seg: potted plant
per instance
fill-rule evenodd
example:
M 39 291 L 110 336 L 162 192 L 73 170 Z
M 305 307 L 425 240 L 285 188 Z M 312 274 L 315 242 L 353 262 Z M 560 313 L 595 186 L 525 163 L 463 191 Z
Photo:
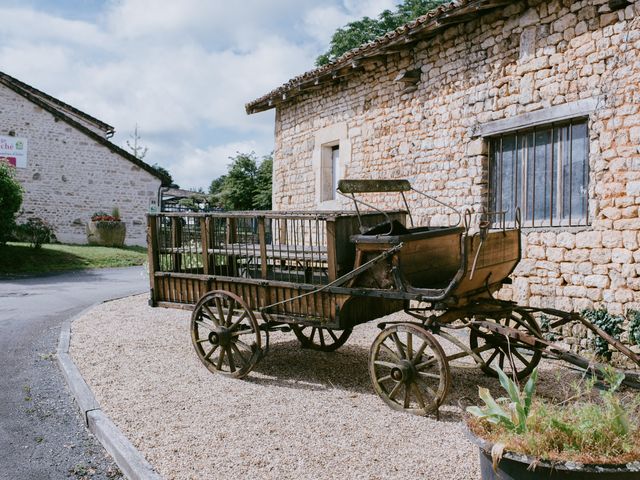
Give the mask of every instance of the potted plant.
M 640 402 L 636 394 L 629 402 L 623 402 L 617 391 L 624 378 L 623 374 L 612 370 L 605 373 L 607 388 L 593 395 L 594 380 L 587 382 L 586 388 L 576 387 L 576 393 L 569 399 L 558 404 L 534 398 L 538 371 L 536 368 L 522 390 L 502 371 L 498 369 L 500 383 L 507 393 L 507 398 L 494 399 L 486 388 L 479 388 L 479 395 L 485 406 L 466 408 L 471 415 L 466 421 L 470 436 L 479 448 L 482 479 L 522 480 L 535 479 L 614 479 L 619 480 L 640 479 L 640 421 L 638 417 Z
M 91 220 L 87 225 L 87 235 L 88 243 L 94 245 L 123 247 L 126 234 L 126 227 L 124 222 L 122 222 L 118 208 L 114 208 L 110 215 L 105 212 L 96 212 L 92 215 Z

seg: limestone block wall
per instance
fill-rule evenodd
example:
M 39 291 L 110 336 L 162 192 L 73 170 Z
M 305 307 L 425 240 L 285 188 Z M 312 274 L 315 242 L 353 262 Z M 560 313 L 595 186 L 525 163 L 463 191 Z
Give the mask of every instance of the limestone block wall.
M 277 106 L 274 163 L 274 209 L 323 208 L 317 200 L 315 176 L 312 160 L 318 130 L 346 122 L 351 151 L 343 166 L 345 178 L 409 178 L 419 188 L 460 209 L 476 211 L 487 204 L 487 140 L 477 133 L 488 123 L 591 98 L 596 106 L 589 116 L 589 226 L 524 229 L 523 260 L 514 275 L 514 284 L 501 291 L 502 297 L 524 303 L 573 310 L 604 306 L 612 313 L 623 313 L 629 308 L 640 308 L 640 217 L 640 0 L 612 13 L 605 0 L 521 1 L 467 23 L 453 26 L 415 48 L 364 63 L 364 69 L 314 92 L 304 94 Z M 418 68 L 422 75 L 416 91 L 407 93 L 402 82 L 393 82 L 401 71 Z M 419 220 L 441 223 L 451 219 L 417 198 Z M 340 200 L 330 206 L 344 205 Z
M 17 137 L 28 138 L 28 166 L 16 169 L 17 177 L 24 188 L 23 214 L 22 219 L 39 216 L 54 225 L 56 237 L 62 242 L 87 243 L 85 227 L 93 212 L 100 210 L 110 213 L 113 207 L 118 207 L 127 228 L 126 245 L 146 245 L 146 214 L 151 200 L 157 198 L 160 181 L 154 176 L 62 121 L 57 120 L 49 113 L 6 87 L 0 86 L 0 134 L 7 135 L 13 131 Z

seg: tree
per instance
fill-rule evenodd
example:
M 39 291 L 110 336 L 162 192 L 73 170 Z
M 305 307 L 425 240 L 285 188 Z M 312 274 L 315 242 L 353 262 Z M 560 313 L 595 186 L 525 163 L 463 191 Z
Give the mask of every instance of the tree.
M 130 136 L 133 141 L 133 145 L 128 139 L 126 142 L 127 147 L 131 150 L 132 153 L 137 159 L 142 160 L 146 155 L 148 151 L 148 147 L 139 145 L 141 138 L 138 132 L 138 125 L 136 122 L 135 126 L 134 133 Z
M 258 210 L 270 210 L 272 207 L 272 175 L 273 159 L 271 154 L 267 156 L 264 156 L 262 161 L 258 168 L 256 179 L 256 190 L 253 199 L 253 207 Z
M 226 174 L 213 180 L 209 188 L 209 204 L 229 210 L 271 209 L 271 201 L 272 155 L 263 156 L 262 160 L 258 165 L 258 160 L 254 152 L 247 154 L 238 152 L 235 157 L 230 157 L 231 161 Z
M 435 8 L 447 0 L 405 0 L 393 11 L 385 10 L 375 19 L 367 17 L 349 23 L 345 26 L 337 29 L 331 39 L 329 49 L 316 58 L 316 66 L 325 65 L 335 60 L 348 51 L 373 40 L 403 25 Z
M 232 160 L 221 190 L 220 195 L 222 203 L 225 209 L 234 210 L 251 210 L 253 206 L 253 199 L 256 189 L 257 166 L 255 153 L 247 154 L 238 153 Z
M 156 163 L 151 166 L 163 177 L 160 184 L 164 187 L 179 188 L 179 187 L 173 180 L 172 176 L 168 170 Z
M 11 235 L 15 227 L 15 217 L 20 208 L 23 198 L 23 191 L 22 187 L 15 178 L 14 169 L 4 161 L 0 161 L 0 245 L 4 245 Z

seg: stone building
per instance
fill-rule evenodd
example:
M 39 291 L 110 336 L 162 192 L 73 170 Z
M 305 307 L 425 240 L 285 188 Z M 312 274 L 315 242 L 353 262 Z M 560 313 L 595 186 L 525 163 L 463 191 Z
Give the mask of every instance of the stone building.
M 274 209 L 325 209 L 348 205 L 334 195 L 335 178 L 409 178 L 417 187 L 462 210 L 506 211 L 506 223 L 513 223 L 517 206 L 521 209 L 523 226 L 523 258 L 513 276 L 513 285 L 505 287 L 500 295 L 523 304 L 573 310 L 603 306 L 616 315 L 640 306 L 640 1 L 610 0 L 463 0 L 448 4 L 376 40 L 347 53 L 332 63 L 303 74 L 245 106 L 248 114 L 276 108 L 273 199 Z M 442 223 L 448 219 L 425 203 L 418 210 L 423 222 Z
M 157 204 L 162 177 L 151 167 L 109 141 L 114 132 L 112 127 L 4 73 L 0 73 L 0 155 L 16 165 L 17 178 L 24 188 L 23 213 L 19 221 L 32 217 L 42 218 L 54 226 L 57 239 L 62 242 L 87 243 L 85 227 L 94 211 L 111 212 L 114 207 L 118 208 L 127 228 L 126 244 L 146 245 L 146 214 L 151 203 Z

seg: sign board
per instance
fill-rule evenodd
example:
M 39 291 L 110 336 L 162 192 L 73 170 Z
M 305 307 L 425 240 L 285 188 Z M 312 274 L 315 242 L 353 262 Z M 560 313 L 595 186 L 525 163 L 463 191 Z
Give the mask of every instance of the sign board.
M 5 161 L 17 168 L 27 168 L 27 139 L 25 138 L 10 136 L 0 136 L 0 161 Z
M 149 213 L 153 214 L 158 213 L 158 209 L 157 200 L 153 199 L 151 199 L 149 203 Z

